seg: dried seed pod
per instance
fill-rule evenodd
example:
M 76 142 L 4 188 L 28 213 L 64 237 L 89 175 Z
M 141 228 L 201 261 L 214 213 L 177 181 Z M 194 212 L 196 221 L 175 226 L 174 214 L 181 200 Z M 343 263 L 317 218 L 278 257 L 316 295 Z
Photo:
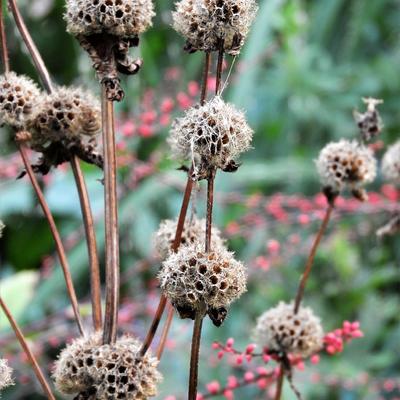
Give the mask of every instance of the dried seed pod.
M 155 235 L 155 248 L 162 259 L 165 259 L 170 253 L 175 237 L 177 224 L 177 220 L 166 220 L 162 221 L 158 230 Z M 193 218 L 185 223 L 180 245 L 186 245 L 197 244 L 205 240 L 206 228 L 206 223 L 205 219 L 199 219 L 195 215 Z M 213 226 L 211 238 L 211 247 L 215 249 L 224 246 L 225 241 L 221 237 L 219 229 Z
M 389 147 L 384 156 L 382 162 L 382 172 L 385 179 L 392 182 L 396 184 L 400 184 L 400 141 L 398 141 Z
M 14 384 L 12 377 L 13 369 L 8 365 L 8 361 L 5 359 L 0 359 L 0 391 Z
M 376 160 L 371 150 L 355 141 L 342 140 L 338 142 L 329 144 L 323 148 L 316 163 L 317 167 L 325 193 L 330 193 L 336 196 L 346 187 L 350 189 L 355 197 L 361 200 L 366 200 L 367 196 L 363 186 L 373 181 L 376 176 Z
M 382 120 L 376 106 L 383 103 L 383 100 L 380 100 L 372 98 L 363 98 L 363 102 L 367 105 L 367 109 L 365 113 L 361 113 L 357 110 L 353 111 L 353 115 L 358 127 L 359 127 L 361 136 L 363 140 L 368 141 L 377 136 L 382 132 L 383 126 Z
M 78 398 L 94 398 L 98 400 L 115 400 L 119 399 L 130 400 L 143 400 L 157 395 L 157 384 L 163 379 L 157 369 L 158 361 L 148 353 L 144 356 L 140 356 L 141 343 L 134 338 L 126 335 L 117 340 L 113 345 L 102 345 L 102 333 L 98 332 L 88 337 L 79 338 L 74 341 L 62 351 L 55 365 L 53 376 L 57 389 L 63 394 L 78 394 Z
M 170 300 L 182 318 L 190 318 L 194 319 L 196 311 L 200 309 L 205 305 L 208 312 L 214 323 L 219 326 L 225 317 L 227 307 L 246 290 L 246 273 L 243 264 L 233 258 L 233 254 L 222 247 L 216 248 L 209 253 L 205 253 L 199 245 L 181 246 L 177 253 L 171 253 L 168 259 L 164 262 L 159 275 L 160 285 L 163 292 Z M 219 315 L 222 320 L 218 320 Z
M 168 141 L 172 149 L 173 157 L 179 160 L 190 160 L 194 162 L 196 178 L 202 177 L 204 173 L 213 168 L 219 168 L 226 171 L 231 172 L 233 164 L 238 167 L 234 162 L 240 154 L 250 148 L 253 132 L 247 123 L 243 112 L 237 109 L 232 105 L 226 103 L 218 96 L 213 99 L 204 105 L 190 108 L 183 117 L 175 120 L 173 124 Z
M 38 105 L 42 98 L 41 92 L 35 83 L 30 79 L 24 76 L 20 76 L 12 72 L 10 72 L 4 75 L 0 75 L 0 125 L 6 124 L 17 130 L 21 130 L 25 129 L 27 125 L 35 116 Z
M 293 303 L 288 304 L 281 301 L 277 306 L 267 311 L 259 317 L 254 332 L 254 336 L 258 344 L 272 352 L 291 354 L 305 358 L 319 351 L 323 346 L 323 329 L 319 318 L 315 316 L 313 312 L 310 308 L 301 307 L 296 315 L 294 311 Z
M 228 54 L 237 55 L 240 51 L 249 32 L 252 23 L 258 10 L 257 4 L 255 0 L 181 0 L 176 5 L 176 10 L 173 14 L 174 25 L 174 29 L 182 35 L 187 41 L 186 49 L 191 52 L 198 50 L 209 52 L 219 50 L 222 43 L 224 49 Z

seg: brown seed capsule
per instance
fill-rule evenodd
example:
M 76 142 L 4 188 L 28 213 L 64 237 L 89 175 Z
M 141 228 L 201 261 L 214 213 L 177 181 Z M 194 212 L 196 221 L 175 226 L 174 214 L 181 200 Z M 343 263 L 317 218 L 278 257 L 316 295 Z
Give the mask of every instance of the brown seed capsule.
M 383 103 L 383 100 L 379 100 L 372 98 L 363 98 L 363 102 L 368 106 L 366 112 L 362 113 L 356 110 L 353 113 L 354 118 L 360 131 L 361 136 L 363 140 L 368 141 L 377 136 L 382 132 L 383 126 L 382 120 L 376 106 Z
M 0 391 L 14 384 L 12 377 L 13 369 L 8 365 L 8 361 L 5 359 L 0 359 Z

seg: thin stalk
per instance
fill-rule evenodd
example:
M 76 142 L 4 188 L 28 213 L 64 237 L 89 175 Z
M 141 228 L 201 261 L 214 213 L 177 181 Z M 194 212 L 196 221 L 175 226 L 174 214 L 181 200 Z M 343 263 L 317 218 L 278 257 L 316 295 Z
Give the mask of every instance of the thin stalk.
M 167 316 L 163 330 L 161 336 L 159 345 L 156 352 L 156 356 L 158 360 L 160 360 L 164 351 L 168 335 L 172 322 L 174 314 L 174 308 L 170 303 L 168 306 L 168 311 Z
M 116 342 L 117 330 L 119 299 L 120 274 L 119 265 L 119 246 L 118 223 L 117 179 L 116 151 L 114 127 L 114 107 L 113 102 L 107 99 L 107 90 L 104 84 L 102 84 L 102 117 L 104 157 L 105 193 L 105 218 L 106 236 L 105 240 L 106 246 L 106 299 L 103 342 L 108 345 Z
M 33 367 L 35 374 L 41 385 L 46 395 L 49 400 L 56 400 L 46 379 L 37 361 L 35 356 L 29 347 L 27 341 L 19 327 L 16 321 L 12 315 L 9 309 L 0 296 L 0 306 L 5 314 L 20 344 Z
M 281 366 L 279 375 L 276 386 L 276 391 L 274 400 L 280 400 L 281 398 L 283 388 L 284 378 L 285 377 L 284 370 L 283 366 Z
M 222 73 L 224 57 L 224 40 L 220 40 L 220 47 L 218 53 L 218 59 L 216 75 L 216 85 L 215 94 L 217 95 L 219 94 L 222 80 Z
M 94 225 L 92 212 L 87 189 L 78 158 L 74 155 L 70 161 L 76 184 L 79 196 L 83 220 L 84 221 L 85 233 L 89 257 L 91 288 L 92 317 L 95 330 L 102 330 L 102 324 L 101 293 L 100 270 Z
M 315 256 L 320 243 L 325 232 L 332 214 L 334 208 L 334 204 L 330 204 L 326 210 L 325 215 L 315 239 L 312 247 L 306 264 L 305 271 L 301 279 L 295 301 L 294 308 L 294 313 L 297 314 L 299 310 L 302 299 L 304 295 L 306 284 L 311 272 Z
M 0 31 L 1 51 L 1 55 L 4 67 L 4 70 L 5 74 L 9 73 L 10 71 L 9 55 L 8 54 L 7 41 L 5 29 L 4 18 L 3 1 L 1 1 L 0 6 Z
M 211 245 L 212 223 L 213 210 L 214 196 L 214 186 L 216 173 L 216 169 L 214 167 L 209 173 L 207 181 L 207 209 L 206 226 L 205 249 L 206 253 L 211 251 Z
M 81 335 L 84 335 L 84 331 L 79 309 L 76 293 L 74 287 L 69 265 L 67 259 L 65 250 L 59 233 L 49 207 L 42 192 L 32 168 L 27 155 L 25 145 L 22 143 L 18 143 L 18 148 L 26 170 L 39 201 L 40 205 L 47 220 L 54 240 L 56 245 L 56 249 L 64 275 L 67 290 L 70 300 L 77 325 Z
M 51 81 L 50 76 L 43 60 L 36 46 L 31 37 L 16 3 L 16 0 L 9 0 L 8 2 L 15 21 L 18 29 L 26 45 L 38 72 L 44 86 L 47 92 L 51 93 L 53 89 Z
M 208 79 L 210 67 L 211 59 L 211 53 L 207 52 L 205 58 L 202 87 L 201 91 L 201 95 L 200 104 L 204 106 L 206 99 L 207 95 Z

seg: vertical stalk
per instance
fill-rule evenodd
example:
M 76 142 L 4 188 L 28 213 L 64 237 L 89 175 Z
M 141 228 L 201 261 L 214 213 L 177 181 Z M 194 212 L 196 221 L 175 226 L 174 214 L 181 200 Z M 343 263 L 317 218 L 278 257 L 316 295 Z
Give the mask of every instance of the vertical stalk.
M 106 244 L 106 299 L 103 342 L 106 344 L 115 343 L 117 334 L 117 330 L 119 299 L 120 274 L 119 265 L 119 245 L 118 224 L 117 181 L 116 148 L 115 144 L 114 123 L 114 107 L 113 102 L 107 99 L 107 90 L 104 84 L 102 84 L 102 121 L 103 135 L 104 157 L 105 191 L 105 218 L 106 236 L 105 240 Z
M 220 91 L 221 84 L 222 78 L 222 72 L 224 57 L 224 40 L 220 40 L 220 47 L 218 53 L 218 59 L 216 75 L 216 85 L 215 94 L 218 95 Z
M 214 196 L 214 186 L 216 173 L 216 169 L 214 168 L 209 171 L 209 175 L 207 181 L 207 209 L 206 226 L 205 249 L 206 253 L 211 251 L 211 245 L 212 223 L 213 210 Z
M 211 54 L 212 53 L 208 52 L 206 54 L 204 66 L 203 75 L 203 80 L 202 84 L 201 95 L 200 104 L 204 106 L 206 99 L 207 95 L 208 79 L 210 67 L 211 58 Z
M 64 275 L 67 290 L 73 310 L 76 322 L 81 335 L 84 335 L 84 331 L 79 309 L 76 293 L 74 287 L 70 270 L 65 251 L 61 238 L 56 226 L 55 222 L 48 205 L 45 199 L 42 191 L 38 183 L 29 161 L 26 151 L 25 145 L 22 143 L 18 143 L 18 148 L 26 170 L 39 201 L 40 205 L 47 220 L 55 243 L 57 252 Z
M 89 257 L 91 288 L 92 316 L 94 329 L 96 330 L 102 330 L 101 290 L 100 273 L 98 254 L 93 218 L 88 193 L 83 174 L 77 157 L 73 156 L 70 161 L 76 184 L 79 196 L 83 220 L 84 221 L 85 233 Z
M 9 55 L 8 54 L 7 41 L 5 29 L 4 18 L 3 1 L 1 1 L 0 4 L 0 31 L 1 51 L 1 55 L 4 67 L 4 70 L 5 74 L 9 73 L 10 71 Z
M 302 299 L 304 295 L 306 284 L 312 269 L 313 263 L 318 247 L 325 232 L 332 214 L 334 208 L 334 204 L 330 204 L 327 209 L 323 220 L 315 239 L 312 247 L 306 264 L 305 271 L 301 279 L 295 301 L 294 306 L 294 313 L 297 314 L 299 310 Z
M 24 336 L 17 323 L 7 306 L 4 302 L 0 296 L 0 306 L 7 318 L 20 344 L 33 367 L 35 374 L 41 385 L 46 395 L 49 400 L 56 400 L 46 379 L 37 361 L 35 356 L 29 347 L 27 341 Z
M 164 351 L 168 335 L 172 322 L 172 321 L 174 314 L 174 309 L 173 307 L 170 303 L 168 306 L 168 311 L 167 316 L 163 330 L 161 336 L 159 345 L 156 352 L 156 356 L 158 360 L 160 360 Z
M 284 369 L 282 365 L 281 364 L 280 371 L 276 386 L 276 391 L 274 400 L 280 400 L 281 398 L 283 387 L 285 373 L 284 375 Z

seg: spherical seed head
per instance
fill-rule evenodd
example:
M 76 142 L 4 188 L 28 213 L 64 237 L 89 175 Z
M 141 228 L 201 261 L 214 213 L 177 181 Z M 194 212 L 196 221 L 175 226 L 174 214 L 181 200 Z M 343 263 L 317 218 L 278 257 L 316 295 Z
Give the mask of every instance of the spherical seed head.
M 361 136 L 364 140 L 368 141 L 377 136 L 382 132 L 383 126 L 382 120 L 379 113 L 377 109 L 377 105 L 382 104 L 384 100 L 380 100 L 372 98 L 363 98 L 363 102 L 367 105 L 367 109 L 363 114 L 356 110 L 353 113 L 354 118 L 360 131 Z
M 162 221 L 158 230 L 155 235 L 155 247 L 160 257 L 164 260 L 171 252 L 171 248 L 174 243 L 177 225 L 177 220 L 165 220 Z M 197 244 L 205 240 L 206 223 L 205 219 L 198 219 L 195 215 L 193 218 L 185 222 L 181 241 L 181 245 Z M 224 241 L 221 237 L 221 233 L 218 228 L 213 226 L 211 238 L 211 247 L 214 249 L 224 246 Z
M 200 50 L 208 52 L 219 50 L 221 41 L 224 40 L 224 49 L 228 54 L 237 55 L 242 47 L 247 36 L 258 9 L 257 4 L 255 0 L 182 0 L 176 3 L 176 10 L 173 14 L 174 25 L 174 29 L 182 35 L 187 41 L 189 50 Z
M 341 140 L 341 141 L 329 144 L 323 148 L 316 163 L 318 172 L 325 189 L 329 189 L 334 192 L 338 193 L 342 190 L 347 187 L 351 190 L 356 197 L 363 190 L 363 186 L 373 181 L 376 176 L 376 160 L 372 151 L 368 148 L 354 141 Z
M 319 351 L 323 346 L 323 329 L 319 318 L 315 316 L 313 312 L 310 308 L 300 307 L 299 311 L 295 315 L 293 303 L 288 304 L 281 301 L 277 306 L 267 311 L 258 318 L 257 324 L 254 333 L 254 337 L 259 345 L 266 348 L 270 351 L 275 351 L 279 352 L 284 351 L 288 354 L 291 354 L 305 358 Z
M 41 99 L 41 92 L 35 83 L 30 79 L 24 76 L 20 76 L 12 72 L 10 72 L 4 75 L 0 75 L 0 125 L 6 124 L 17 130 L 22 130 L 26 128 L 28 122 L 34 118 L 39 103 Z
M 67 0 L 67 10 L 64 17 L 67 22 L 67 29 L 71 34 L 88 36 L 93 34 L 106 33 L 125 38 L 130 37 L 134 37 L 142 33 L 152 25 L 152 19 L 155 14 L 152 0 Z
M 177 253 L 171 253 L 168 259 L 164 262 L 159 275 L 160 284 L 163 292 L 178 310 L 197 310 L 205 303 L 207 310 L 225 308 L 246 291 L 246 273 L 243 264 L 233 258 L 233 254 L 221 247 L 213 249 L 210 253 L 205 253 L 200 245 L 181 246 Z
M 243 152 L 250 148 L 253 132 L 247 123 L 243 112 L 238 110 L 232 105 L 224 102 L 221 97 L 217 96 L 212 100 L 208 102 L 204 105 L 190 108 L 183 117 L 175 120 L 172 127 L 168 141 L 172 149 L 173 157 L 179 160 L 193 160 L 197 169 L 206 168 L 218 168 L 225 169 Z
M 400 184 L 400 140 L 394 144 L 389 147 L 384 156 L 382 162 L 382 172 L 385 179 L 394 183 Z
M 8 361 L 5 359 L 0 359 L 0 391 L 4 389 L 9 386 L 13 385 L 14 383 L 12 377 L 13 369 L 8 365 Z
M 102 345 L 102 333 L 99 332 L 87 337 L 77 339 L 62 351 L 56 363 L 53 375 L 57 389 L 64 394 L 89 393 L 95 394 L 97 400 L 115 400 L 119 399 L 132 400 L 142 400 L 157 395 L 157 385 L 162 378 L 157 369 L 158 361 L 148 353 L 143 357 L 140 356 L 141 343 L 132 337 L 126 335 L 121 337 L 114 345 Z

